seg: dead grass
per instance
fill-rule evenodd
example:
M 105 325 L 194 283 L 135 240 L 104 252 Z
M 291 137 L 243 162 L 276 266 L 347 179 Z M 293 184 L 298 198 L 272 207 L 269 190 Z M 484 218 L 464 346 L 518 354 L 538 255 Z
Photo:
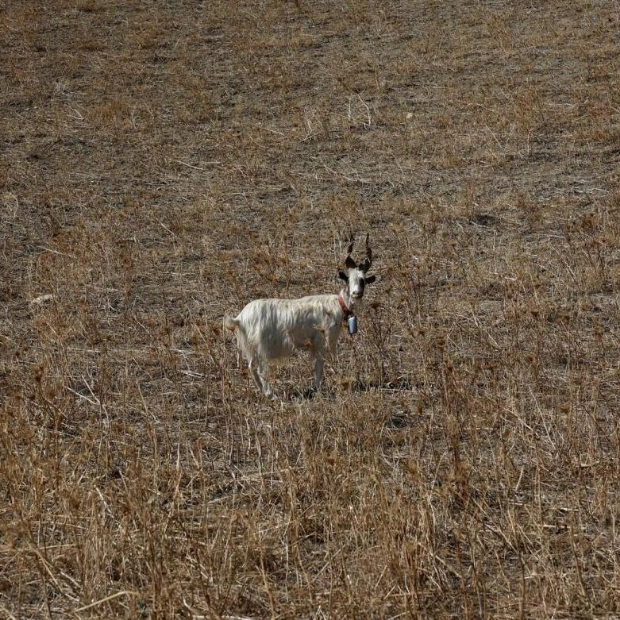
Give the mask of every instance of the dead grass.
M 386 618 L 402 617 L 612 618 L 618 611 L 620 475 L 618 281 L 620 274 L 620 130 L 619 9 L 612 2 L 523 3 L 223 2 L 12 2 L 0 9 L 0 101 L 3 117 L 0 181 L 0 493 L 0 609 L 3 617 Z M 327 370 L 327 388 L 313 401 L 297 395 L 312 382 L 308 360 L 293 360 L 278 375 L 276 390 L 293 395 L 283 405 L 260 398 L 220 328 L 222 316 L 257 296 L 294 296 L 337 289 L 335 275 L 349 230 L 370 231 L 381 281 L 371 289 L 359 336 L 342 340 L 338 365 Z

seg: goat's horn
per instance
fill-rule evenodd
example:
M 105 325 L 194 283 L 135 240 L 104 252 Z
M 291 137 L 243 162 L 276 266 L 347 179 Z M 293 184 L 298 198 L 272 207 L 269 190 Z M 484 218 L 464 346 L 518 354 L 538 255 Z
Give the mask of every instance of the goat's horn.
M 354 236 L 352 232 L 349 237 L 350 243 L 347 250 L 347 256 L 345 260 L 345 266 L 350 269 L 356 268 L 356 264 L 351 255 L 353 251 L 354 241 Z
M 372 264 L 372 251 L 369 244 L 369 236 L 367 233 L 366 240 L 366 258 L 360 264 L 360 268 L 364 271 L 368 271 Z

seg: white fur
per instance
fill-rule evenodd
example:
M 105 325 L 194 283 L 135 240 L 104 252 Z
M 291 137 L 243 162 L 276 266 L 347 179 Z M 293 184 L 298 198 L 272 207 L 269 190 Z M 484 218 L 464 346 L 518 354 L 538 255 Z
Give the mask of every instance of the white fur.
M 343 325 L 344 313 L 335 294 L 309 296 L 298 299 L 258 299 L 247 304 L 236 318 L 224 317 L 224 327 L 236 333 L 239 347 L 248 363 L 249 369 L 256 384 L 266 396 L 273 396 L 273 391 L 266 379 L 269 363 L 289 357 L 298 349 L 308 350 L 315 363 L 314 387 L 319 390 L 322 380 L 325 354 L 335 355 L 337 342 Z M 359 269 L 349 269 L 346 289 L 341 292 L 347 308 L 353 311 L 353 305 L 363 297 L 363 282 L 366 272 Z

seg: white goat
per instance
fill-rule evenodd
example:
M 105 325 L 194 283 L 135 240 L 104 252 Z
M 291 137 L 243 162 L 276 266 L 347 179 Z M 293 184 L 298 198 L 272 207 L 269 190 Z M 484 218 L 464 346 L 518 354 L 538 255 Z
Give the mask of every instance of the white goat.
M 354 306 L 361 302 L 365 285 L 375 281 L 375 276 L 365 275 L 372 265 L 372 252 L 366 236 L 366 258 L 357 265 L 352 257 L 353 240 L 349 246 L 345 262 L 346 272 L 340 271 L 339 276 L 347 285 L 337 294 L 312 295 L 297 299 L 257 299 L 247 304 L 236 318 L 224 317 L 224 327 L 236 333 L 237 340 L 256 385 L 269 397 L 273 396 L 273 391 L 266 379 L 269 363 L 292 356 L 296 349 L 308 349 L 315 362 L 314 389 L 319 390 L 321 384 L 326 351 L 334 357 L 343 322 L 354 315 Z

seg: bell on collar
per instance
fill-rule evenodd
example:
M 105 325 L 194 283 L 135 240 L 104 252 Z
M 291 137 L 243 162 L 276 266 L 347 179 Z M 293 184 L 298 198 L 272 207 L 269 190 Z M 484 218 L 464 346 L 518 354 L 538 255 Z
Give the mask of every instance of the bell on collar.
M 357 317 L 355 316 L 350 316 L 347 321 L 348 329 L 349 334 L 352 335 L 356 333 L 358 328 L 357 323 Z

